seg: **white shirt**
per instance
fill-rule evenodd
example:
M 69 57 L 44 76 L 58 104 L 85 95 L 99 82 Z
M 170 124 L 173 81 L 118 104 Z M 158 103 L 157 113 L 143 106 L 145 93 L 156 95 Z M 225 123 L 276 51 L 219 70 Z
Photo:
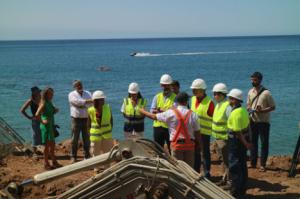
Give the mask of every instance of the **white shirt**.
M 75 89 L 74 91 L 70 92 L 68 96 L 68 98 L 70 106 L 70 113 L 71 117 L 76 118 L 88 118 L 88 115 L 87 110 L 90 105 L 89 105 L 84 102 L 88 99 L 91 99 L 91 93 L 87 91 L 83 91 L 82 97 Z
M 176 129 L 177 129 L 178 121 L 174 112 L 172 109 L 170 109 L 166 111 L 165 112 L 156 114 L 157 120 L 160 121 L 167 123 L 169 129 L 170 137 L 170 141 L 172 141 L 175 135 Z M 198 117 L 196 113 L 192 112 L 188 121 L 188 132 L 192 140 L 193 138 L 194 140 L 194 132 L 200 130 L 200 127 L 198 121 Z M 182 115 L 183 117 L 190 110 L 185 106 L 178 105 L 177 108 Z M 180 134 L 178 139 L 182 139 L 186 138 L 184 136 Z

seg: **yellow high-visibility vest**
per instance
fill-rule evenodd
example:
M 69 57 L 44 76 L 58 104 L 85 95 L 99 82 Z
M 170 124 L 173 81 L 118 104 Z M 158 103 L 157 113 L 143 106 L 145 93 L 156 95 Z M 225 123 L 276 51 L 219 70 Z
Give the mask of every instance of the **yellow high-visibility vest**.
M 146 104 L 147 104 L 147 100 L 145 99 L 138 99 L 138 103 L 137 103 L 136 107 L 134 107 L 130 98 L 125 98 L 124 101 L 125 108 L 124 109 L 124 113 L 126 116 L 139 118 L 140 116 L 141 118 L 141 114 L 139 110 L 141 108 L 145 108 Z
M 161 108 L 159 109 L 165 111 L 169 109 L 173 106 L 175 98 L 176 98 L 176 94 L 174 93 L 173 93 L 168 97 L 165 100 L 164 97 L 163 92 L 161 92 L 156 95 L 157 99 L 156 104 L 156 108 Z M 153 123 L 153 127 L 161 127 L 168 128 L 168 127 L 166 123 L 155 120 Z
M 111 120 L 112 116 L 110 108 L 108 104 L 104 104 L 102 110 L 101 126 L 99 126 L 99 125 L 96 118 L 96 110 L 93 106 L 88 109 L 88 113 L 91 121 L 90 136 L 90 141 L 95 142 L 99 141 L 102 139 L 107 139 L 112 138 L 112 131 Z
M 228 139 L 228 134 L 227 121 L 226 112 L 227 108 L 229 105 L 229 101 L 226 100 L 216 104 L 214 111 L 212 123 L 212 136 L 217 139 L 226 140 Z
M 196 96 L 193 96 L 191 102 L 191 110 L 197 114 L 198 116 L 198 121 L 200 125 L 200 130 L 201 134 L 210 135 L 211 135 L 212 129 L 212 117 L 207 114 L 211 101 L 210 97 L 206 96 L 201 102 L 197 108 L 196 107 Z
M 227 126 L 229 131 L 236 132 L 243 132 L 247 130 L 249 125 L 249 116 L 247 110 L 243 107 L 239 107 L 237 108 L 233 109 L 228 119 Z

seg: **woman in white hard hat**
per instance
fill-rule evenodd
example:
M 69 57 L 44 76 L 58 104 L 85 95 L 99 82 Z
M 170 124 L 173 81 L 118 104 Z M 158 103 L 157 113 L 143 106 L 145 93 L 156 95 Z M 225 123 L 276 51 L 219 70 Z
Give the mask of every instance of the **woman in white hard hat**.
M 105 100 L 106 96 L 105 96 L 103 91 L 95 91 L 92 96 L 93 104 L 93 106 L 88 109 L 88 125 L 90 134 L 91 148 L 91 154 L 92 156 L 96 156 L 107 152 L 112 148 L 113 144 L 112 136 L 113 120 L 111 109 L 109 105 L 110 104 L 105 103 Z M 97 169 L 94 170 L 97 171 Z
M 124 120 L 124 135 L 125 139 L 136 138 L 141 138 L 143 137 L 144 127 L 144 120 L 145 116 L 138 110 L 141 108 L 145 108 L 147 104 L 147 100 L 143 98 L 141 94 L 139 89 L 139 85 L 134 82 L 129 85 L 128 92 L 128 97 L 123 99 L 123 103 L 121 109 L 122 114 L 123 112 Z

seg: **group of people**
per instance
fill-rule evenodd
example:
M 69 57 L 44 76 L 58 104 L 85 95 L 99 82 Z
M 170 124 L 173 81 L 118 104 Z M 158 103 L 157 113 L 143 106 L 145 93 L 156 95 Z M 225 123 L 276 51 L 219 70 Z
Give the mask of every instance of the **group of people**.
M 203 173 L 205 177 L 210 178 L 211 159 L 210 154 L 210 145 L 211 135 L 215 140 L 217 148 L 222 160 L 223 170 L 223 178 L 218 184 L 231 191 L 233 196 L 238 197 L 245 195 L 248 175 L 247 170 L 247 149 L 250 150 L 251 167 L 256 167 L 258 152 L 258 138 L 260 137 L 262 146 L 261 153 L 260 170 L 265 171 L 268 152 L 270 122 L 270 112 L 275 109 L 274 101 L 269 90 L 265 88 L 261 84 L 263 77 L 260 72 L 256 72 L 251 75 L 251 79 L 253 87 L 248 94 L 246 107 L 241 106 L 244 100 L 242 91 L 236 88 L 229 91 L 224 83 L 217 83 L 212 90 L 214 101 L 207 94 L 207 85 L 203 79 L 195 79 L 191 85 L 193 95 L 189 104 L 190 96 L 184 92 L 180 92 L 180 85 L 178 81 L 173 81 L 169 74 L 161 75 L 160 84 L 162 91 L 155 95 L 149 111 L 146 110 L 147 101 L 142 95 L 138 84 L 134 82 L 129 85 L 128 96 L 124 98 L 121 110 L 124 117 L 124 139 L 140 138 L 144 137 L 144 121 L 146 116 L 153 120 L 153 139 L 164 148 L 165 144 L 172 156 L 187 163 L 199 173 L 202 161 L 203 165 Z M 113 125 L 113 120 L 111 108 L 105 101 L 106 96 L 103 91 L 97 90 L 93 94 L 83 89 L 82 81 L 76 80 L 73 83 L 74 90 L 69 95 L 70 112 L 72 125 L 72 140 L 71 159 L 72 163 L 77 161 L 78 140 L 81 132 L 83 142 L 84 158 L 101 154 L 110 150 L 113 145 L 112 133 Z M 45 168 L 50 169 L 48 158 L 49 154 L 53 162 L 53 167 L 59 166 L 54 156 L 54 114 L 59 110 L 52 105 L 53 89 L 48 88 L 43 91 L 40 99 L 40 90 L 36 87 L 32 87 L 32 97 L 24 105 L 20 111 L 28 118 L 32 120 L 33 134 L 33 147 L 44 143 Z M 30 105 L 33 116 L 29 116 L 25 111 Z M 41 130 L 41 137 L 38 136 Z M 38 127 L 40 121 L 40 129 Z

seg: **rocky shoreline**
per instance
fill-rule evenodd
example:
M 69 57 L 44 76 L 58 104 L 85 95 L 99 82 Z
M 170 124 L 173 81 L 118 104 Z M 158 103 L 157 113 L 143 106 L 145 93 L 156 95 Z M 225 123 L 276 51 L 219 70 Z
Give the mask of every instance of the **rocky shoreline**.
M 299 170 L 300 164 L 298 167 L 296 178 L 287 178 L 289 168 L 291 163 L 291 156 L 270 156 L 267 165 L 267 172 L 261 172 L 257 169 L 249 169 L 249 178 L 248 189 L 246 198 L 269 198 L 273 199 L 278 198 L 293 199 L 300 198 L 300 174 Z M 36 174 L 44 172 L 42 155 L 38 161 L 28 156 L 21 156 L 9 155 L 3 159 L 0 165 L 0 189 L 1 189 L 11 182 L 15 182 L 19 183 L 26 179 L 30 179 Z M 63 178 L 58 181 L 52 181 L 42 185 L 36 186 L 31 185 L 26 187 L 23 192 L 22 198 L 45 198 L 45 197 L 58 195 L 86 180 L 94 175 L 93 171 L 89 170 Z M 70 164 L 69 156 L 70 148 L 70 141 L 68 140 L 57 145 L 56 152 L 58 160 L 62 165 L 66 165 Z M 221 177 L 221 166 L 212 144 L 211 150 L 212 154 L 212 167 L 211 171 L 212 175 L 212 181 L 218 181 Z M 82 152 L 80 149 L 78 158 L 83 159 Z

